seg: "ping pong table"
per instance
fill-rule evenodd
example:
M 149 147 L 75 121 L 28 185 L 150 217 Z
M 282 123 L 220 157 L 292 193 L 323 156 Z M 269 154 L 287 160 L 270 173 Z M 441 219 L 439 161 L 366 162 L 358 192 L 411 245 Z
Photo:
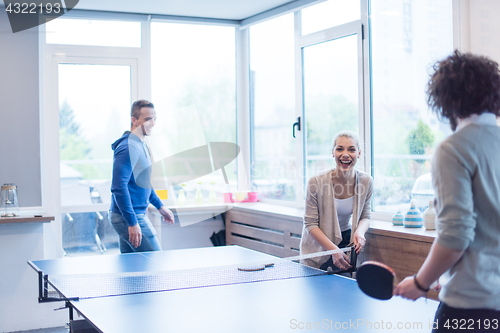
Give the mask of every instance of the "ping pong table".
M 293 262 L 288 262 L 299 274 L 267 279 L 256 279 L 250 283 L 244 279 L 236 282 L 218 284 L 204 277 L 203 271 L 224 267 L 234 269 L 233 265 L 245 265 L 249 263 L 280 260 L 275 257 L 237 246 L 216 247 L 178 250 L 32 261 L 28 263 L 39 275 L 39 302 L 51 301 L 51 287 L 70 309 L 70 320 L 75 309 L 97 332 L 113 333 L 142 332 L 285 332 L 335 330 L 363 332 L 430 332 L 438 301 L 420 299 L 414 302 L 397 297 L 384 301 L 373 299 L 362 293 L 355 280 L 337 275 L 326 275 L 321 271 Z M 78 294 L 80 289 L 99 290 L 106 287 L 106 283 L 82 281 L 74 289 L 65 287 L 58 277 L 66 275 L 87 277 L 89 273 L 106 276 L 118 273 L 134 278 L 136 274 L 144 272 L 180 272 L 181 287 L 173 287 L 166 291 L 136 292 L 111 292 L 107 295 L 97 294 L 82 298 Z M 278 268 L 271 267 L 257 272 L 239 272 L 235 274 L 264 274 Z M 191 287 L 183 286 L 190 283 L 189 278 L 196 282 Z M 222 273 L 214 273 L 225 281 Z M 201 285 L 196 284 L 197 279 L 201 281 Z

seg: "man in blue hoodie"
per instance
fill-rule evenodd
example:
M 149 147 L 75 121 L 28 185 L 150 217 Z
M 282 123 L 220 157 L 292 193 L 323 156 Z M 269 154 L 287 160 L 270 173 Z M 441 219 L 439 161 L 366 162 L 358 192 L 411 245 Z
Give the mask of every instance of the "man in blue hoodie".
M 152 162 L 150 152 L 145 140 L 146 136 L 150 135 L 156 120 L 156 114 L 153 103 L 144 100 L 138 100 L 133 103 L 131 110 L 131 131 L 126 131 L 121 138 L 111 145 L 114 152 L 112 184 L 111 186 L 112 198 L 110 212 L 110 221 L 120 237 L 120 249 L 121 253 L 149 251 L 160 251 L 161 247 L 156 236 L 156 231 L 146 215 L 146 210 L 150 203 L 154 205 L 167 223 L 171 224 L 175 221 L 172 212 L 165 208 L 152 187 L 150 179 Z

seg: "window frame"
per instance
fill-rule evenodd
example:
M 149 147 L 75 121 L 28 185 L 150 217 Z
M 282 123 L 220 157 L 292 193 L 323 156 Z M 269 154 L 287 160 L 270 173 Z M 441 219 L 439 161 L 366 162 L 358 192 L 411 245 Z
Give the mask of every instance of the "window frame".
M 62 239 L 62 214 L 68 213 L 104 211 L 109 210 L 109 205 L 101 204 L 62 207 L 61 202 L 59 120 L 58 65 L 66 63 L 116 65 L 131 65 L 131 99 L 135 100 L 140 96 L 146 99 L 150 98 L 151 93 L 149 53 L 150 45 L 149 32 L 149 18 L 144 15 L 135 15 L 106 13 L 82 15 L 79 11 L 66 18 L 74 19 L 111 20 L 132 20 L 141 22 L 141 36 L 142 40 L 140 48 L 51 44 L 47 43 L 45 38 L 40 38 L 41 59 L 40 63 L 41 75 L 40 95 L 42 108 L 40 114 L 41 124 L 42 208 L 56 218 L 50 227 L 44 225 L 45 244 L 55 244 L 51 247 L 45 245 L 45 250 L 51 257 L 61 257 L 64 253 Z M 46 35 L 46 26 L 42 25 L 42 37 Z
M 304 123 L 302 85 L 301 43 L 330 30 L 334 31 L 342 26 L 327 29 L 304 36 L 300 36 L 300 9 L 320 3 L 325 0 L 305 0 L 294 6 L 284 6 L 240 21 L 153 15 L 80 11 L 74 10 L 66 14 L 65 18 L 81 19 L 141 21 L 141 48 L 47 44 L 45 38 L 39 38 L 40 60 L 40 99 L 42 194 L 42 209 L 56 217 L 56 223 L 43 227 L 56 230 L 56 237 L 49 235 L 46 244 L 55 243 L 60 250 L 62 247 L 61 230 L 60 179 L 58 163 L 53 162 L 59 160 L 59 138 L 57 78 L 57 67 L 59 63 L 87 59 L 107 59 L 106 61 L 124 61 L 132 59 L 137 62 L 137 89 L 132 89 L 132 99 L 139 97 L 151 98 L 150 27 L 150 21 L 163 21 L 179 23 L 198 24 L 231 25 L 235 27 L 236 85 L 236 108 L 237 142 L 241 149 L 241 162 L 238 166 L 238 184 L 250 184 L 250 148 L 253 134 L 250 127 L 249 82 L 250 61 L 249 56 L 249 27 L 260 22 L 293 12 L 294 16 L 295 52 L 295 115 L 301 118 L 302 126 Z M 362 51 L 362 80 L 363 90 L 360 117 L 360 139 L 363 146 L 363 169 L 372 174 L 373 158 L 372 122 L 371 34 L 370 9 L 371 0 L 360 0 L 361 19 L 356 21 L 363 27 Z M 463 4 L 463 0 L 452 0 L 453 48 L 468 52 L 471 46 L 469 14 L 471 10 Z M 293 203 L 267 199 L 262 202 L 299 207 L 304 207 L 303 195 L 306 182 L 305 171 L 296 177 L 297 198 Z M 305 130 L 298 134 L 300 140 L 296 140 L 297 157 L 297 166 L 304 166 Z M 372 212 L 372 219 L 390 221 L 391 213 Z M 46 30 L 45 25 L 40 25 L 41 36 L 45 36 Z M 60 256 L 46 246 L 46 253 Z M 96 205 L 88 208 L 95 212 Z

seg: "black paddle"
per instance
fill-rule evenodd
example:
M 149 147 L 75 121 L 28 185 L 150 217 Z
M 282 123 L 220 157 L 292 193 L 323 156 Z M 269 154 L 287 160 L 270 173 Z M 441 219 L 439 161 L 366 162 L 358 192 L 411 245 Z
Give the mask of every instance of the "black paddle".
M 398 281 L 394 270 L 389 266 L 379 262 L 373 261 L 365 261 L 357 270 L 356 277 L 358 285 L 365 294 L 376 299 L 385 300 L 392 298 L 394 289 L 397 285 Z M 437 280 L 431 284 L 430 289 L 439 288 L 439 282 Z
M 393 295 L 393 291 L 397 281 L 395 272 L 388 266 L 379 262 L 373 261 L 367 261 L 358 267 L 356 277 L 358 285 L 365 294 L 371 297 L 382 300 L 390 299 Z

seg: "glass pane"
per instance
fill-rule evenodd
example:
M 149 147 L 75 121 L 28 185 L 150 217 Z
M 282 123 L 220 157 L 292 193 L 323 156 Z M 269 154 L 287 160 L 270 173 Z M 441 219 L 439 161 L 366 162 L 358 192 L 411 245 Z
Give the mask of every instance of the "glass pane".
M 359 101 L 357 36 L 354 35 L 307 47 L 303 49 L 304 106 L 306 122 L 306 179 L 319 172 L 333 168 L 335 164 L 332 154 L 334 135 L 342 130 L 349 130 L 359 133 Z
M 130 66 L 71 64 L 59 64 L 60 141 L 61 189 L 61 206 L 90 205 L 96 203 L 110 203 L 111 197 L 110 189 L 113 153 L 111 149 L 111 144 L 122 135 L 124 131 L 130 129 L 131 82 L 130 71 Z
M 374 179 L 375 183 L 374 200 L 374 211 L 393 213 L 399 210 L 406 212 L 412 198 L 416 200 L 419 208 L 423 211 L 433 197 L 433 191 L 430 185 L 430 163 L 433 152 L 437 144 L 451 132 L 448 125 L 439 122 L 427 108 L 425 91 L 429 76 L 429 68 L 437 60 L 444 58 L 453 51 L 452 0 L 419 1 L 415 0 L 396 0 L 390 2 L 372 1 L 372 48 L 373 94 L 373 119 Z
M 95 46 L 135 47 L 141 47 L 141 22 L 135 22 L 112 21 L 94 20 L 70 19 L 59 19 L 47 22 L 46 27 L 46 42 L 50 44 L 90 45 Z
M 96 212 L 82 213 L 78 212 L 69 214 L 62 214 L 61 219 L 62 221 L 63 247 L 65 255 L 70 256 L 80 256 L 100 253 L 113 254 L 119 254 L 119 237 L 109 221 L 107 211 Z
M 296 120 L 295 116 L 294 69 L 294 31 L 293 13 L 250 27 L 250 81 L 252 125 L 251 129 L 252 141 L 252 184 L 255 190 L 259 190 L 259 198 L 268 198 L 282 200 L 295 200 L 296 158 L 295 140 L 292 136 L 292 125 Z
M 308 34 L 329 28 L 350 22 L 360 19 L 360 0 L 329 0 L 301 10 L 301 34 L 304 35 Z
M 158 121 L 150 143 L 156 161 L 196 147 L 204 146 L 211 142 L 225 142 L 236 143 L 235 28 L 229 27 L 156 22 L 151 24 L 152 96 L 158 116 Z M 223 173 L 219 169 L 200 178 L 193 179 L 187 182 L 184 187 L 187 202 L 195 202 L 196 193 L 200 190 L 204 200 L 199 202 L 208 203 L 209 192 L 216 191 L 217 201 L 222 201 L 222 192 L 236 190 L 238 165 L 236 159 L 223 167 L 230 185 L 226 185 Z M 176 183 L 174 190 L 177 197 L 181 186 Z M 159 122 L 161 116 L 165 121 Z

